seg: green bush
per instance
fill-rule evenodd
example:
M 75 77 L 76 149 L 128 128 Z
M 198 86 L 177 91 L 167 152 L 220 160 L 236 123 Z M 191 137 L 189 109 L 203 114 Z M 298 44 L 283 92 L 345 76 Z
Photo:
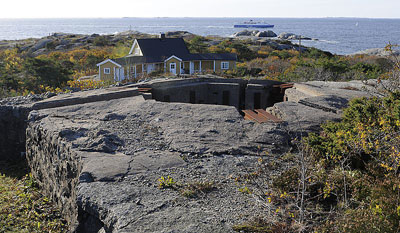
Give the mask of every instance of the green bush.
M 55 88 L 64 86 L 69 79 L 72 73 L 68 68 L 63 66 L 58 62 L 52 59 L 46 58 L 30 58 L 26 60 L 24 65 L 24 69 L 27 75 L 28 76 L 32 77 L 29 89 L 34 90 L 36 86 L 43 85 Z
M 93 41 L 93 44 L 96 46 L 105 46 L 109 45 L 109 42 L 106 37 L 102 36 L 100 36 L 96 37 Z

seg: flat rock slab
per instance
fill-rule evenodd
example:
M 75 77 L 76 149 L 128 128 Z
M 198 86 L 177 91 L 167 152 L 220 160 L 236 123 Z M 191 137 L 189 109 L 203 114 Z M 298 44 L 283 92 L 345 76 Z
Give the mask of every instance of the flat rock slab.
M 350 100 L 354 98 L 371 96 L 371 86 L 365 85 L 362 81 L 339 82 L 309 81 L 311 82 L 299 83 L 295 83 L 293 88 L 287 89 L 285 92 L 285 96 L 286 102 L 277 103 L 272 107 L 268 108 L 267 111 L 275 115 L 288 122 L 289 131 L 295 133 L 315 132 L 320 130 L 320 125 L 328 121 L 338 121 L 341 119 L 342 109 L 346 108 Z
M 310 97 L 315 96 L 322 96 L 329 95 L 336 96 L 348 99 L 351 99 L 356 97 L 369 96 L 368 90 L 372 88 L 366 85 L 361 81 L 339 82 L 310 81 L 303 83 L 295 83 L 293 88 Z
M 107 227 L 112 226 L 113 232 L 234 232 L 231 226 L 252 218 L 263 207 L 253 199 L 251 195 L 240 192 L 238 186 L 231 177 L 243 173 L 243 167 L 251 168 L 257 161 L 257 157 L 243 157 L 239 158 L 229 155 L 198 159 L 190 161 L 184 166 L 176 168 L 127 176 L 121 182 L 103 182 L 81 183 L 78 187 L 78 203 L 85 210 L 107 223 L 104 228 L 107 232 Z M 158 179 L 162 176 L 172 176 L 174 181 L 182 185 L 204 181 L 213 181 L 214 190 L 208 193 L 200 194 L 195 198 L 184 197 L 180 191 L 172 189 L 158 189 Z
M 262 151 L 279 152 L 285 149 L 289 139 L 283 124 L 258 124 L 245 120 L 234 107 L 228 106 L 157 102 L 153 100 L 146 100 L 141 96 L 132 97 L 33 111 L 29 116 L 31 128 L 36 128 L 58 139 L 51 145 L 62 143 L 71 154 L 75 153 L 81 165 L 77 192 L 76 196 L 79 209 L 97 221 L 86 221 L 81 229 L 88 233 L 90 228 L 107 232 L 232 232 L 233 225 L 253 217 L 261 207 L 255 203 L 251 195 L 241 193 L 233 178 L 257 168 L 257 157 Z M 182 195 L 181 191 L 172 189 L 161 190 L 158 186 L 158 178 L 172 176 L 175 182 L 183 187 L 188 184 L 205 181 L 212 183 L 214 188 L 210 193 L 199 193 L 197 198 L 189 198 Z M 40 149 L 41 145 L 34 145 L 32 150 Z M 50 145 L 53 150 L 59 150 Z
M 139 95 L 138 89 L 135 87 L 130 87 L 124 86 L 126 87 L 116 87 L 104 89 L 98 89 L 87 91 L 77 92 L 66 94 L 61 94 L 51 98 L 41 101 L 35 103 L 31 105 L 31 109 L 36 110 L 68 106 L 87 103 L 94 102 L 116 99 L 135 96 Z
M 269 123 L 259 124 L 244 120 L 234 106 L 156 102 L 137 95 L 137 88 L 133 86 L 60 96 L 33 105 L 34 110 L 30 113 L 27 134 L 28 155 L 33 157 L 29 160 L 38 170 L 36 175 L 57 183 L 46 186 L 61 206 L 68 206 L 72 217 L 78 214 L 83 220 L 78 228 L 82 232 L 232 232 L 232 225 L 251 219 L 266 208 L 266 202 L 256 202 L 253 196 L 239 190 L 245 185 L 255 192 L 272 178 L 273 169 L 267 170 L 260 176 L 258 185 L 240 183 L 235 178 L 250 174 L 260 168 L 258 159 L 265 151 L 280 155 L 287 150 L 291 132 L 299 133 L 317 131 L 321 122 L 340 120 L 342 108 L 346 107 L 350 98 L 368 95 L 359 88 L 361 83 L 347 84 L 334 84 L 322 82 L 311 82 L 294 86 L 295 101 L 280 102 L 267 110 L 285 121 L 281 123 Z M 185 187 L 203 182 L 212 183 L 212 191 L 196 193 L 195 199 L 184 195 Z M 169 176 L 173 178 L 174 188 L 159 189 L 159 178 Z M 52 191 L 59 183 L 63 188 Z M 167 85 L 155 81 L 153 85 Z M 273 161 L 273 157 L 262 158 Z M 65 192 L 72 189 L 71 193 Z

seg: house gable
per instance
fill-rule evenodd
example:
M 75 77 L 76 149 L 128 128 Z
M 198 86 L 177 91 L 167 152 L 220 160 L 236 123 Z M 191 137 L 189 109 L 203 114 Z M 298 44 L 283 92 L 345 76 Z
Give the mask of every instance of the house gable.
M 108 59 L 102 62 L 97 64 L 97 66 L 101 66 L 109 62 L 115 65 L 115 66 L 122 67 L 121 65 L 110 59 Z
M 137 40 L 136 38 L 129 52 L 129 55 L 136 56 L 143 56 L 143 53 Z
M 181 62 L 182 62 L 182 59 L 174 55 L 171 56 L 164 61 L 166 62 L 172 59 L 175 59 Z
M 97 64 L 99 68 L 99 76 L 100 80 L 114 80 L 115 73 L 117 68 L 121 68 L 122 66 L 115 62 L 109 59 Z

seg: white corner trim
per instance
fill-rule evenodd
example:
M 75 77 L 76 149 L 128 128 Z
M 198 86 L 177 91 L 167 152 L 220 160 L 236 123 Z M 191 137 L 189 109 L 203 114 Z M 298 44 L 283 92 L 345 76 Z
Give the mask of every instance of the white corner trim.
M 121 65 L 110 59 L 108 59 L 102 62 L 97 64 L 97 66 L 100 66 L 108 62 L 110 62 L 114 64 L 119 67 L 123 67 Z
M 167 58 L 164 62 L 166 62 L 171 59 L 174 58 L 180 61 L 181 63 L 182 61 L 183 60 L 174 55 L 170 56 L 172 57 Z

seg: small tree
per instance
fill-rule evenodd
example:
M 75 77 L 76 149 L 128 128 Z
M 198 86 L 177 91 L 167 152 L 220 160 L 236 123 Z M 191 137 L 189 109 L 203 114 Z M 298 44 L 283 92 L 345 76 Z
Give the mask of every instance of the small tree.
M 70 75 L 72 74 L 71 70 L 63 66 L 59 63 L 53 60 L 46 58 L 29 58 L 24 65 L 24 69 L 28 76 L 34 77 L 35 82 L 31 85 L 35 85 L 32 89 L 40 85 L 49 86 L 55 88 L 64 86 L 69 79 L 70 81 Z

